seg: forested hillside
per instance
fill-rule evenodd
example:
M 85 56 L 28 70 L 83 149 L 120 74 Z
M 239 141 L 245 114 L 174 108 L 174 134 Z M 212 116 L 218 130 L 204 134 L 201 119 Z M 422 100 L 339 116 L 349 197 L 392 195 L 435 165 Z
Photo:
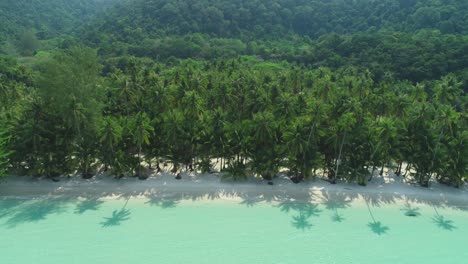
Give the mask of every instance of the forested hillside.
M 365 185 L 386 168 L 426 186 L 433 180 L 456 186 L 462 186 L 467 179 L 468 153 L 467 98 L 468 82 L 468 2 L 460 0 L 352 0 L 138 0 L 106 1 L 110 6 L 104 11 L 100 1 L 46 1 L 26 6 L 31 18 L 21 21 L 19 2 L 2 9 L 2 21 L 10 21 L 1 33 L 8 39 L 16 39 L 24 45 L 20 54 L 0 56 L 0 171 L 37 176 L 81 175 L 88 178 L 99 172 L 108 172 L 116 177 L 137 176 L 143 179 L 170 167 L 175 176 L 186 170 L 209 172 L 218 164 L 225 176 L 238 180 L 253 176 L 270 180 L 284 167 L 295 182 L 322 175 L 331 182 L 348 181 Z
M 0 32 L 0 42 L 3 40 L 16 38 L 26 31 L 32 31 L 36 33 L 39 39 L 48 39 L 63 34 L 70 34 L 79 26 L 107 8 L 109 4 L 119 0 L 2 0 L 0 3 L 0 17 L 1 21 Z
M 437 1 L 427 0 L 398 1 L 394 0 L 369 1 L 317 0 L 310 1 L 296 0 L 258 0 L 252 1 L 232 0 L 175 1 L 161 0 L 136 0 L 123 2 L 83 29 L 84 40 L 88 45 L 98 48 L 101 55 L 108 57 L 127 55 L 163 60 L 171 58 L 187 58 L 210 59 L 222 57 L 233 58 L 240 55 L 255 55 L 267 60 L 286 60 L 290 62 L 303 63 L 312 67 L 326 66 L 336 68 L 346 65 L 370 69 L 379 78 L 389 73 L 400 79 L 408 79 L 415 82 L 439 78 L 447 73 L 461 71 L 467 66 L 468 42 L 464 34 L 468 32 L 468 2 L 460 0 Z
M 468 3 L 463 0 L 380 0 L 376 1 L 370 0 L 349 1 L 345 0 L 199 0 L 135 0 L 125 2 L 102 19 L 101 25 L 95 28 L 98 33 L 111 33 L 117 40 L 136 41 L 141 37 L 159 37 L 169 35 L 182 35 L 190 33 L 201 33 L 213 36 L 246 39 L 256 39 L 260 38 L 273 39 L 283 38 L 293 33 L 316 38 L 327 33 L 348 34 L 365 31 L 385 30 L 390 31 L 412 32 L 422 29 L 436 29 L 444 33 L 464 34 L 468 32 Z

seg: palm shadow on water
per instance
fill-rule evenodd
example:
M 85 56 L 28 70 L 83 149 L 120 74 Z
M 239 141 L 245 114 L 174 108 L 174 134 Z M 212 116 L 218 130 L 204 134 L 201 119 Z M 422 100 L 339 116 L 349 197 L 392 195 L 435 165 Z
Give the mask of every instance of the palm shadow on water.
M 130 219 L 130 217 L 131 213 L 129 209 L 126 209 L 129 199 L 127 199 L 124 205 L 121 209 L 112 211 L 112 216 L 108 217 L 104 217 L 104 221 L 100 223 L 103 228 L 117 226 L 121 225 L 121 223 Z
M 321 196 L 321 202 L 325 207 L 328 210 L 332 211 L 331 221 L 340 223 L 345 220 L 344 215 L 340 214 L 339 210 L 343 210 L 351 206 L 351 199 L 348 199 L 348 195 L 345 194 L 340 192 L 333 193 L 327 192 L 323 192 Z
M 19 225 L 27 223 L 34 223 L 46 220 L 49 215 L 54 214 L 58 214 L 66 212 L 68 199 L 55 198 L 51 199 L 34 200 L 30 202 L 26 202 L 18 206 L 13 208 L 16 213 L 11 213 L 11 217 L 9 217 L 5 223 L 7 227 L 11 228 L 15 228 Z
M 452 231 L 457 228 L 452 220 L 445 218 L 442 214 L 441 216 L 435 207 L 434 208 L 436 214 L 433 218 L 432 216 L 432 222 L 436 224 L 439 228 L 449 231 Z
M 370 222 L 368 223 L 368 227 L 371 228 L 372 232 L 380 236 L 381 235 L 385 234 L 389 229 L 389 227 L 388 226 L 384 226 L 380 221 L 375 221 L 374 219 L 374 222 Z
M 87 211 L 97 211 L 104 202 L 99 200 L 99 198 L 89 198 L 91 199 L 86 199 L 78 203 L 75 209 L 75 214 L 82 214 L 86 212 Z
M 277 206 L 279 207 L 282 212 L 286 213 L 293 212 L 297 215 L 293 215 L 291 223 L 293 227 L 299 230 L 304 231 L 309 229 L 313 226 L 310 221 L 311 217 L 317 217 L 320 215 L 321 211 L 316 204 L 313 204 L 309 202 L 301 201 L 297 201 L 293 199 L 286 199 L 280 202 Z
M 243 200 L 239 203 L 248 207 L 252 207 L 265 200 L 261 197 L 257 196 L 253 197 L 247 197 L 243 199 Z
M 293 216 L 292 219 L 292 226 L 299 230 L 306 231 L 304 230 L 309 229 L 313 226 L 310 222 L 309 219 L 310 217 L 305 214 L 301 213 L 298 214 L 300 215 Z
M 335 211 L 331 217 L 331 220 L 334 222 L 340 223 L 344 221 L 345 219 L 341 213 L 340 215 L 337 209 L 335 209 Z
M 7 200 L 0 200 L 0 219 L 5 218 L 9 216 L 14 214 L 27 200 L 23 199 L 11 199 Z
M 380 221 L 376 221 L 376 220 L 371 210 L 368 199 L 365 198 L 365 201 L 370 215 L 372 219 L 373 220 L 366 225 L 370 228 L 372 232 L 380 236 L 387 233 L 387 232 L 390 228 L 387 226 L 383 225 Z
M 422 214 L 419 212 L 420 208 L 418 207 L 412 207 L 407 201 L 404 207 L 405 208 L 403 208 L 399 210 L 403 211 L 405 216 L 412 217 L 418 217 Z
M 159 207 L 163 209 L 175 208 L 178 204 L 179 202 L 177 199 L 173 198 L 160 197 L 156 196 L 153 196 L 148 198 L 148 199 L 149 200 L 144 203 L 147 204 L 151 206 L 155 206 Z

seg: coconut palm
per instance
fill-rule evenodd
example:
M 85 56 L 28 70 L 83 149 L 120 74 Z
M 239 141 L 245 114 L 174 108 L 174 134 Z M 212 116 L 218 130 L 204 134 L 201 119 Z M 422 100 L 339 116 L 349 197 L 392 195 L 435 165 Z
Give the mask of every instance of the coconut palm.
M 249 128 L 252 140 L 249 145 L 249 151 L 252 162 L 252 171 L 260 175 L 267 180 L 271 180 L 278 170 L 280 160 L 281 160 L 278 143 L 278 128 L 274 116 L 271 112 L 262 112 L 254 114 L 252 122 L 249 124 Z
M 7 148 L 7 144 L 11 136 L 7 136 L 7 132 L 4 130 L 0 130 L 0 177 L 5 176 L 6 170 L 7 172 L 7 167 L 9 160 L 9 156 L 10 156 L 12 152 Z
M 109 166 L 112 167 L 115 163 L 115 153 L 122 138 L 123 129 L 115 118 L 108 116 L 110 117 L 105 117 L 102 121 L 101 126 L 99 130 L 99 141 L 101 145 L 100 149 L 102 153 L 102 161 L 104 164 L 106 171 Z
M 151 126 L 151 122 L 147 114 L 143 112 L 138 112 L 133 119 L 131 124 L 133 140 L 133 143 L 136 144 L 138 151 L 138 162 L 137 166 L 138 172 L 138 176 L 141 177 L 141 165 L 142 147 L 150 144 L 150 138 L 153 132 L 154 132 L 154 128 Z

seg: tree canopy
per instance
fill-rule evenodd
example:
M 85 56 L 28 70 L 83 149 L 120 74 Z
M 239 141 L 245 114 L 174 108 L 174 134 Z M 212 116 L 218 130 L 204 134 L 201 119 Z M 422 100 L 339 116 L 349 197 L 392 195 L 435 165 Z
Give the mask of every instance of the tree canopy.
M 377 1 L 305 0 L 114 0 L 39 1 L 3 1 L 0 5 L 0 17 L 5 26 L 0 29 L 3 53 L 0 57 L 0 131 L 8 131 L 0 135 L 0 166 L 10 172 L 38 176 L 79 175 L 89 177 L 98 172 L 106 171 L 117 177 L 138 176 L 143 179 L 152 171 L 160 172 L 166 164 L 175 175 L 187 170 L 207 172 L 221 170 L 228 177 L 238 180 L 254 175 L 270 181 L 284 168 L 294 182 L 319 176 L 332 182 L 347 181 L 363 185 L 388 170 L 412 179 L 426 187 L 432 178 L 455 187 L 464 184 L 468 162 L 467 134 L 468 46 L 468 2 L 460 0 L 383 0 Z

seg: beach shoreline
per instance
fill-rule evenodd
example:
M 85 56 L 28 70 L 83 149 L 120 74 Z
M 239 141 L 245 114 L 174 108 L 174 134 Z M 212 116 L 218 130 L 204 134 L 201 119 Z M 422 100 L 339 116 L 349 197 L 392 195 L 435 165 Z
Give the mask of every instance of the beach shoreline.
M 56 182 L 43 178 L 35 178 L 24 176 L 12 176 L 4 178 L 0 183 L 0 199 L 16 198 L 27 199 L 50 197 L 97 197 L 105 199 L 115 199 L 123 197 L 172 199 L 181 200 L 235 200 L 255 203 L 264 201 L 269 202 L 288 200 L 315 202 L 332 199 L 348 199 L 367 202 L 374 204 L 387 203 L 402 203 L 409 202 L 443 206 L 468 207 L 468 188 L 464 186 L 460 188 L 445 186 L 435 182 L 428 188 L 406 183 L 403 178 L 392 175 L 374 178 L 367 186 L 361 186 L 349 183 L 340 183 L 333 185 L 320 178 L 312 179 L 296 184 L 290 181 L 284 174 L 273 180 L 274 185 L 268 185 L 266 181 L 254 178 L 238 182 L 221 180 L 221 174 L 200 174 L 192 173 L 183 174 L 182 179 L 177 181 L 171 173 L 160 173 L 142 181 L 137 178 L 128 178 L 116 179 L 110 176 L 100 175 L 88 180 L 79 177 L 63 178 Z

